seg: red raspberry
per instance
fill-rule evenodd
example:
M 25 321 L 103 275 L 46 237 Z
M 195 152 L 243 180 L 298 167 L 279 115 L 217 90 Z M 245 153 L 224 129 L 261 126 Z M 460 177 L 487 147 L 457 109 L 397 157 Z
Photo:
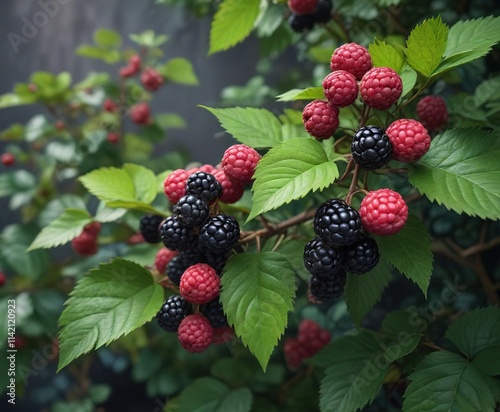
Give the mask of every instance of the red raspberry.
M 357 80 L 360 80 L 366 72 L 372 68 L 372 62 L 370 54 L 366 48 L 356 43 L 348 43 L 336 48 L 331 58 L 330 67 L 332 71 L 343 70 L 353 74 Z
M 95 237 L 97 237 L 100 232 L 101 228 L 101 223 L 95 221 L 90 223 L 85 226 L 83 231 Z
M 161 74 L 156 71 L 155 69 L 151 68 L 145 68 L 141 76 L 141 81 L 145 89 L 149 91 L 156 91 L 163 84 L 164 80 Z
M 220 287 L 220 279 L 215 270 L 207 264 L 203 263 L 198 263 L 189 267 L 185 270 L 180 279 L 180 293 L 183 298 L 189 302 L 201 304 L 207 303 L 219 295 Z
M 2 272 L 0 272 L 0 287 L 4 285 L 5 284 L 7 279 L 6 278 L 5 274 Z
M 392 155 L 394 159 L 404 162 L 411 162 L 420 159 L 428 150 L 432 141 L 427 130 L 421 123 L 413 119 L 399 119 L 388 125 L 390 126 L 386 129 L 386 133 L 392 145 L 393 149 Z
M 330 138 L 337 129 L 339 125 L 339 110 L 328 102 L 321 100 L 314 100 L 304 107 L 302 118 L 305 128 L 307 132 L 318 140 L 324 140 Z
M 213 328 L 212 344 L 221 344 L 226 343 L 234 339 L 235 335 L 234 330 L 229 326 L 225 326 L 227 327 Z
M 242 144 L 238 144 L 230 147 L 224 152 L 222 160 L 222 167 L 226 175 L 231 181 L 242 184 L 246 184 L 251 183 L 257 164 L 261 157 L 257 151 L 246 145 Z
M 289 369 L 297 369 L 305 358 L 309 357 L 307 349 L 299 342 L 297 338 L 289 338 L 285 340 L 284 347 L 284 351 L 285 359 Z
M 207 349 L 211 343 L 213 335 L 213 329 L 208 319 L 200 314 L 192 314 L 185 317 L 181 322 L 178 329 L 178 338 L 183 348 L 190 352 L 196 353 L 197 352 L 201 352 Z
M 164 191 L 171 204 L 176 204 L 186 193 L 186 182 L 190 175 L 185 169 L 177 169 L 168 175 L 164 182 Z
M 224 170 L 219 170 L 214 173 L 214 176 L 221 185 L 223 190 L 222 189 L 222 194 L 219 199 L 222 203 L 231 204 L 236 203 L 243 196 L 245 188 L 244 185 L 230 180 L 225 173 Z
M 197 167 L 195 167 L 188 169 L 189 176 L 190 175 L 200 171 L 214 175 L 217 170 L 215 167 L 209 164 L 204 164 L 204 165 Z
M 130 64 L 119 69 L 119 73 L 120 77 L 126 78 L 134 76 L 136 73 L 137 75 L 138 70 L 133 67 L 130 66 Z
M 55 123 L 55 128 L 59 131 L 63 131 L 65 128 L 65 123 L 63 121 L 59 120 L 58 119 Z
M 31 83 L 28 86 L 28 90 L 32 93 L 36 93 L 38 91 L 38 87 L 35 84 Z
M 326 76 L 323 82 L 323 87 L 325 96 L 333 107 L 344 107 L 354 103 L 358 95 L 358 84 L 353 74 L 343 70 L 338 70 L 331 73 Z
M 424 126 L 429 130 L 437 130 L 443 128 L 448 121 L 448 113 L 445 101 L 442 97 L 433 95 L 422 97 L 419 101 L 416 109 L 418 117 Z
M 143 244 L 145 241 L 141 233 L 134 233 L 128 238 L 126 243 L 130 245 Z
M 95 236 L 86 232 L 84 232 L 78 236 L 71 241 L 71 244 L 75 252 L 80 255 L 86 256 L 95 255 L 98 251 L 98 245 Z
M 116 132 L 109 132 L 107 136 L 107 140 L 112 144 L 116 144 L 119 143 L 120 139 L 120 135 Z
M 393 235 L 403 228 L 408 216 L 408 208 L 404 200 L 400 194 L 389 189 L 380 189 L 378 190 L 369 192 L 367 196 L 362 200 L 359 212 L 364 227 L 367 231 L 380 236 Z
M 318 0 L 288 0 L 288 6 L 289 8 L 293 13 L 297 15 L 301 15 L 310 14 L 314 12 L 318 4 Z
M 132 55 L 129 60 L 129 66 L 133 68 L 138 71 L 140 68 L 142 63 L 141 59 L 139 55 Z
M 143 102 L 138 104 L 131 107 L 130 112 L 130 116 L 133 122 L 137 124 L 146 124 L 151 123 L 152 120 L 149 105 L 145 102 Z
M 329 331 L 320 327 L 317 323 L 312 320 L 307 319 L 302 321 L 299 326 L 298 341 L 301 345 L 307 349 L 308 357 L 315 355 L 320 350 L 330 342 L 331 338 Z
M 13 166 L 15 163 L 16 159 L 14 155 L 10 153 L 5 153 L 1 155 L 0 159 L 2 164 L 7 167 Z
M 362 100 L 370 107 L 380 110 L 387 110 L 398 100 L 402 92 L 402 81 L 399 75 L 392 69 L 385 67 L 377 67 L 369 70 L 362 78 L 359 86 L 360 88 Z
M 167 248 L 163 248 L 158 251 L 156 255 L 154 264 L 159 273 L 164 274 L 165 274 L 166 267 L 171 260 L 180 253 L 177 251 L 173 251 Z
M 118 108 L 116 104 L 113 100 L 108 98 L 107 100 L 106 98 L 103 104 L 103 109 L 108 112 L 116 112 Z
M 122 77 L 131 77 L 135 75 L 140 71 L 141 63 L 141 58 L 137 55 L 133 55 L 129 60 L 128 65 L 123 67 L 119 69 L 119 75 Z

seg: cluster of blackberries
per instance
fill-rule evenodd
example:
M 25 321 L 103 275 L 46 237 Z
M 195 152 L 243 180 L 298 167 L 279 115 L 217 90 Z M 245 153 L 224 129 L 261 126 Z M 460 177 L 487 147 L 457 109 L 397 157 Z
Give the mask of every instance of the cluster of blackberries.
M 314 221 L 314 230 L 317 236 L 306 244 L 304 250 L 304 265 L 311 274 L 310 287 L 310 292 L 313 298 L 320 301 L 336 299 L 342 296 L 346 280 L 346 273 L 361 274 L 368 272 L 375 267 L 379 259 L 379 253 L 377 243 L 370 237 L 362 233 L 362 222 L 359 213 L 353 208 L 340 199 L 332 199 L 323 203 L 316 209 Z
M 331 19 L 332 5 L 332 0 L 289 0 L 288 3 L 289 8 L 292 12 L 288 20 L 289 24 L 293 31 L 300 33 L 312 30 L 315 24 L 326 24 Z

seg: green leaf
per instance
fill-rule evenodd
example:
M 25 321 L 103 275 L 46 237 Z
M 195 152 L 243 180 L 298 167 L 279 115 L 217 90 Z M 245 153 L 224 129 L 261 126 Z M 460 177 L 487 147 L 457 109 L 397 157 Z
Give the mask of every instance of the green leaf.
M 500 344 L 500 308 L 492 307 L 475 309 L 456 320 L 448 329 L 446 333 L 446 338 L 450 339 L 455 344 L 459 350 L 467 356 L 472 358 L 480 351 L 492 345 Z
M 444 54 L 444 59 L 432 75 L 440 74 L 450 69 L 477 59 L 487 54 L 495 44 L 500 41 L 500 17 L 489 16 L 482 18 L 458 22 L 451 27 L 449 31 L 447 45 Z
M 221 109 L 217 109 L 204 106 L 200 106 L 216 116 L 223 128 L 237 140 L 242 143 L 255 148 L 273 147 L 282 140 L 281 124 L 274 114 L 267 110 L 255 108 L 240 108 L 240 107 Z
M 237 335 L 256 357 L 264 371 L 275 346 L 276 346 L 279 338 L 284 332 L 287 322 L 287 313 L 293 309 L 293 302 L 296 288 L 293 268 L 286 258 L 275 252 L 265 252 L 261 253 L 243 253 L 231 256 L 224 269 L 224 275 L 221 279 L 222 291 L 220 297 L 229 322 L 235 329 Z
M 401 100 L 407 95 L 411 92 L 417 81 L 418 76 L 416 72 L 409 66 L 405 64 L 400 75 L 402 81 L 403 87 L 402 93 L 400 99 Z
M 500 375 L 500 358 L 498 355 L 500 352 L 500 343 L 485 348 L 479 351 L 475 356 L 472 362 L 473 365 L 484 373 L 488 375 L 493 376 Z
M 306 137 L 288 140 L 273 148 L 259 161 L 254 175 L 255 181 L 252 188 L 253 194 L 253 206 L 248 221 L 258 215 L 305 196 L 310 192 L 321 190 L 331 185 L 339 175 L 338 167 L 333 161 L 343 159 L 339 154 L 331 160 L 320 142 Z
M 122 41 L 122 36 L 117 32 L 112 30 L 104 29 L 99 29 L 94 32 L 94 42 L 99 46 L 107 48 L 117 48 L 121 45 Z
M 153 30 L 147 30 L 139 34 L 130 34 L 130 39 L 139 45 L 149 48 L 158 47 L 168 41 L 168 36 L 164 35 L 156 35 Z
M 444 352 L 434 352 L 425 357 L 418 365 L 414 373 L 409 376 L 410 383 L 404 394 L 403 412 L 434 412 L 457 411 L 493 411 L 495 402 L 493 396 L 481 373 L 466 360 L 457 354 Z
M 168 128 L 185 129 L 187 126 L 186 121 L 180 115 L 173 113 L 164 113 L 159 115 L 155 116 L 155 120 L 160 127 L 165 129 Z
M 145 203 L 151 203 L 155 199 L 157 192 L 156 176 L 152 171 L 142 166 L 131 164 L 126 164 L 122 167 L 128 174 L 132 180 L 135 188 L 135 199 Z
M 8 93 L 0 95 L 0 109 L 17 106 L 31 104 L 37 101 L 36 96 L 20 95 L 16 93 Z
M 391 279 L 392 275 L 389 267 L 385 261 L 380 261 L 376 267 L 371 271 L 363 276 L 353 275 L 348 275 L 344 294 L 346 303 L 353 322 L 359 327 L 362 320 L 371 309 L 380 299 L 385 288 Z
M 174 58 L 169 60 L 166 64 L 159 68 L 159 72 L 164 76 L 166 80 L 175 83 L 187 85 L 197 85 L 199 82 L 192 65 L 187 59 L 183 58 Z
M 24 192 L 34 192 L 36 188 L 36 180 L 34 175 L 30 173 L 25 170 L 21 169 L 13 172 L 2 172 L 0 175 L 0 197 L 11 196 L 17 193 Z
M 59 321 L 61 329 L 59 335 L 60 347 L 59 370 L 81 355 L 107 344 L 132 331 L 151 319 L 156 314 L 164 299 L 163 287 L 155 283 L 151 273 L 138 264 L 124 260 L 119 257 L 108 263 L 103 263 L 97 269 L 93 269 L 79 281 L 71 293 Z
M 447 46 L 448 30 L 447 26 L 443 23 L 441 17 L 436 17 L 424 21 L 421 25 L 417 25 L 411 32 L 407 40 L 407 46 L 405 50 L 408 64 L 414 69 L 426 77 L 430 77 L 434 71 L 440 64 Z
M 238 0 L 224 0 L 220 5 L 212 22 L 210 34 L 210 43 L 209 54 L 211 54 L 228 49 L 245 39 L 249 35 L 260 12 L 260 0 L 248 0 L 244 1 Z
M 50 248 L 65 244 L 77 236 L 80 235 L 83 230 L 84 226 L 91 222 L 92 218 L 86 210 L 72 209 L 67 209 L 60 217 L 51 222 L 48 226 L 44 227 L 34 240 L 27 250 L 28 252 L 40 248 Z
M 322 412 L 354 412 L 366 405 L 376 396 L 380 389 L 384 378 L 388 370 L 388 365 L 384 358 L 383 351 L 374 335 L 370 332 L 363 331 L 355 335 L 347 335 L 336 339 L 316 355 L 314 363 L 321 366 L 328 366 L 325 371 L 325 375 L 321 382 L 320 397 L 320 407 Z
M 282 102 L 300 100 L 308 100 L 325 99 L 323 87 L 310 87 L 305 89 L 293 89 L 282 94 L 277 96 L 277 101 Z
M 442 134 L 435 137 L 428 152 L 416 163 L 409 166 L 409 182 L 430 199 L 459 213 L 464 213 L 486 219 L 496 220 L 500 218 L 500 165 L 498 161 L 500 154 L 500 146 L 497 135 L 480 130 L 472 129 L 456 129 L 446 131 Z
M 121 55 L 119 51 L 115 50 L 110 50 L 106 48 L 96 46 L 82 45 L 76 49 L 75 53 L 80 56 L 102 60 L 109 64 L 118 63 L 121 59 Z
M 382 330 L 386 336 L 384 340 L 385 342 L 384 355 L 387 362 L 391 363 L 413 352 L 417 346 L 421 338 L 421 335 L 418 331 L 418 323 L 414 322 L 412 318 L 412 314 L 407 311 L 402 310 L 389 312 L 385 317 L 382 326 Z
M 374 67 L 387 67 L 391 68 L 397 72 L 401 73 L 405 60 L 403 55 L 391 45 L 379 40 L 375 39 L 375 41 L 369 45 L 368 49 L 371 57 Z
M 431 239 L 420 219 L 414 215 L 409 215 L 405 226 L 395 235 L 383 237 L 377 237 L 377 242 L 379 246 L 381 256 L 388 260 L 391 264 L 408 278 L 414 281 L 426 296 L 432 271 L 433 261 L 433 255 L 431 249 Z

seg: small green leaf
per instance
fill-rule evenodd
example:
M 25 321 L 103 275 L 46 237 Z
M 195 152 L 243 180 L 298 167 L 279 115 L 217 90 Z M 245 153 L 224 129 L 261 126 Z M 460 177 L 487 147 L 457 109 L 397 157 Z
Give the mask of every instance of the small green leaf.
M 277 96 L 277 101 L 282 102 L 300 100 L 308 100 L 325 99 L 323 87 L 310 87 L 305 89 L 293 89 L 289 91 Z
M 0 197 L 11 196 L 17 193 L 26 192 L 34 192 L 36 188 L 36 180 L 34 175 L 25 170 L 21 169 L 13 172 L 2 172 L 0 175 Z
M 473 365 L 484 373 L 491 376 L 495 376 L 500 375 L 500 357 L 498 356 L 500 352 L 500 343 L 487 347 L 477 352 L 472 362 Z
M 433 257 L 431 249 L 431 239 L 425 227 L 419 218 L 413 215 L 409 215 L 405 226 L 395 235 L 383 237 L 377 237 L 377 242 L 380 249 L 380 254 L 392 264 L 397 269 L 407 277 L 415 282 L 426 296 L 432 271 Z
M 102 60 L 109 64 L 118 63 L 121 59 L 121 55 L 119 51 L 115 50 L 110 50 L 106 48 L 99 47 L 95 46 L 83 45 L 76 49 L 75 53 L 80 56 Z
M 72 209 L 67 209 L 60 217 L 51 222 L 48 226 L 44 227 L 34 240 L 27 250 L 28 252 L 40 248 L 50 248 L 65 244 L 80 234 L 83 230 L 84 226 L 91 222 L 92 218 L 86 210 Z
M 183 58 L 174 58 L 169 60 L 166 64 L 159 68 L 159 72 L 164 76 L 166 80 L 175 83 L 187 85 L 197 85 L 199 82 L 192 65 L 187 59 Z
M 447 46 L 448 28 L 442 21 L 441 17 L 436 17 L 424 21 L 421 25 L 417 25 L 410 34 L 407 40 L 407 47 L 405 50 L 408 64 L 414 69 L 426 77 L 430 77 L 441 62 Z
M 385 261 L 380 261 L 374 269 L 363 276 L 353 275 L 347 276 L 344 295 L 349 312 L 354 323 L 359 327 L 362 320 L 371 309 L 380 299 L 385 288 L 391 279 L 392 275 L 389 267 Z
M 403 55 L 395 48 L 391 45 L 379 40 L 375 39 L 375 41 L 369 45 L 368 49 L 371 57 L 374 67 L 387 67 L 391 68 L 397 72 L 401 73 L 405 60 Z
M 117 32 L 112 30 L 104 29 L 99 29 L 94 32 L 94 42 L 99 46 L 107 48 L 116 48 L 120 46 L 122 42 L 122 36 Z
M 221 279 L 222 289 L 220 297 L 229 322 L 235 329 L 236 333 L 249 348 L 249 350 L 256 356 L 264 371 L 274 348 L 278 342 L 279 337 L 283 334 L 287 323 L 287 313 L 293 309 L 293 302 L 296 288 L 293 268 L 286 258 L 275 252 L 265 252 L 261 253 L 243 253 L 231 256 L 224 269 L 224 275 Z
M 476 309 L 464 315 L 453 323 L 448 329 L 446 333 L 446 338 L 450 339 L 455 344 L 459 350 L 467 356 L 473 358 L 477 353 L 486 348 L 493 345 L 500 344 L 500 308 L 492 307 Z
M 497 134 L 475 129 L 453 129 L 435 137 L 428 152 L 417 162 L 410 166 L 408 176 L 410 183 L 431 200 L 434 200 L 459 213 L 464 213 L 486 219 L 496 220 L 500 218 L 500 164 L 498 160 L 500 156 L 500 147 Z
M 417 81 L 418 76 L 416 72 L 409 66 L 405 64 L 400 75 L 402 81 L 403 87 L 402 93 L 400 99 L 401 100 L 407 95 L 411 92 Z
M 384 350 L 384 355 L 387 362 L 391 363 L 413 352 L 417 346 L 421 338 L 421 335 L 418 331 L 418 323 L 413 322 L 412 315 L 410 312 L 402 310 L 389 312 L 385 317 L 382 326 L 382 330 L 386 336 L 384 340 L 385 347 Z
M 163 44 L 168 41 L 168 36 L 164 35 L 156 35 L 153 30 L 147 30 L 139 34 L 131 34 L 130 39 L 139 45 L 149 48 L 159 47 Z
M 132 180 L 135 188 L 135 199 L 142 202 L 147 203 L 151 203 L 155 198 L 157 193 L 156 178 L 155 174 L 150 170 L 142 166 L 131 164 L 124 164 L 123 169 L 128 173 Z
M 103 263 L 97 269 L 93 269 L 79 281 L 71 293 L 59 321 L 61 329 L 59 335 L 60 347 L 59 370 L 81 355 L 107 344 L 132 331 L 151 319 L 156 313 L 164 300 L 164 294 L 162 286 L 156 284 L 150 272 L 138 264 L 124 260 L 119 257 L 108 263 Z
M 274 114 L 267 110 L 255 108 L 242 108 L 238 107 L 223 109 L 217 109 L 204 106 L 200 106 L 216 116 L 223 128 L 237 140 L 242 143 L 255 148 L 273 147 L 282 140 L 281 124 Z
M 210 43 L 209 54 L 211 54 L 228 49 L 245 39 L 249 35 L 260 12 L 260 0 L 248 0 L 244 1 L 238 0 L 223 0 L 218 9 L 212 22 L 210 33 Z
M 465 359 L 454 353 L 442 351 L 429 354 L 418 365 L 414 373 L 409 376 L 410 383 L 404 394 L 403 412 L 433 412 L 456 411 L 493 411 L 495 403 L 494 397 L 481 373 Z
M 253 194 L 253 206 L 248 221 L 258 215 L 305 196 L 310 192 L 321 190 L 331 185 L 339 175 L 338 167 L 333 161 L 343 159 L 339 154 L 334 159 L 329 158 L 322 145 L 314 139 L 303 138 L 288 140 L 273 148 L 259 161 L 254 175 L 255 181 L 252 188 Z

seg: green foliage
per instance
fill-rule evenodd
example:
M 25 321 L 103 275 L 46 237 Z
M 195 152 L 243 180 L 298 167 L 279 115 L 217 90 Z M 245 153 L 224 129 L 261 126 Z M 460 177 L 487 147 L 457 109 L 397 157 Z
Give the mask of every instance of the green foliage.
M 384 319 L 381 330 L 384 335 L 384 340 L 387 346 L 386 346 L 384 355 L 387 362 L 391 363 L 413 352 L 416 348 L 421 338 L 421 334 L 418 332 L 416 322 L 412 322 L 411 313 L 407 311 L 394 311 L 387 314 Z
M 368 46 L 368 50 L 372 59 L 374 67 L 389 67 L 401 74 L 401 72 L 405 62 L 404 56 L 394 47 L 390 44 L 388 44 L 383 41 L 376 40 Z
M 138 34 L 131 34 L 130 39 L 139 45 L 144 47 L 151 48 L 158 47 L 162 45 L 168 41 L 168 36 L 162 34 L 158 34 L 160 35 L 155 34 L 153 30 L 147 30 L 143 32 Z
M 277 97 L 277 101 L 282 102 L 300 100 L 306 100 L 325 99 L 323 87 L 310 87 L 306 89 L 293 89 L 278 96 Z
M 155 283 L 150 272 L 139 265 L 116 257 L 111 263 L 103 263 L 96 269 L 91 270 L 86 276 L 79 281 L 70 295 L 59 321 L 61 329 L 59 336 L 60 346 L 59 371 L 77 357 L 129 333 L 151 319 L 157 312 L 163 301 L 163 287 Z
M 183 58 L 173 58 L 164 65 L 159 68 L 159 72 L 164 76 L 166 80 L 175 83 L 187 85 L 197 85 L 199 82 L 192 65 L 187 59 Z
M 36 180 L 33 175 L 25 170 L 18 170 L 14 172 L 5 172 L 0 175 L 0 197 L 10 196 L 9 206 L 11 209 L 15 209 L 25 204 L 31 200 L 36 191 Z
M 94 34 L 94 42 L 99 46 L 107 48 L 117 48 L 121 46 L 122 42 L 122 36 L 117 32 L 112 30 L 104 29 L 97 29 Z
M 279 254 L 274 252 L 264 252 L 262 253 L 241 253 L 230 257 L 224 269 L 224 275 L 221 279 L 222 290 L 220 297 L 229 322 L 235 329 L 237 335 L 256 357 L 264 370 L 265 370 L 273 350 L 284 331 L 287 323 L 287 313 L 293 309 L 293 302 L 296 287 L 293 268 L 287 260 Z

